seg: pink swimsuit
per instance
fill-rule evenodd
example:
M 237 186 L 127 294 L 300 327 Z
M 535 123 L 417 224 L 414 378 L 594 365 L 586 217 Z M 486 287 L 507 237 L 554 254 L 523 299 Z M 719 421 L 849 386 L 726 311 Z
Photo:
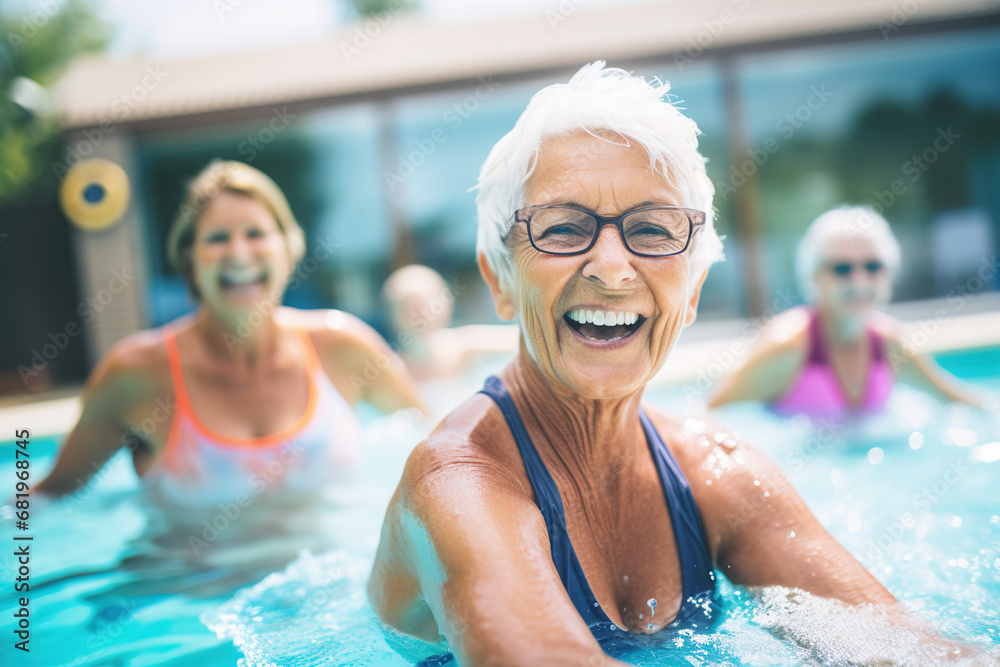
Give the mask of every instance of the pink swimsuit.
M 259 496 L 279 497 L 283 500 L 302 494 L 311 494 L 354 466 L 360 440 L 360 425 L 351 406 L 337 390 L 323 370 L 308 332 L 300 329 L 296 333 L 306 357 L 308 400 L 305 410 L 296 423 L 277 433 L 246 439 L 215 433 L 201 421 L 186 389 L 179 350 L 174 333 L 166 330 L 165 339 L 175 395 L 176 407 L 163 454 L 141 477 L 147 492 L 161 504 L 189 507 L 214 506 L 227 503 L 249 504 Z
M 875 331 L 869 329 L 867 333 L 871 344 L 871 356 L 866 384 L 861 400 L 856 404 L 851 403 L 830 363 L 817 312 L 813 309 L 808 327 L 809 347 L 803 367 L 787 392 L 771 406 L 775 411 L 783 415 L 805 413 L 811 416 L 826 416 L 844 414 L 852 411 L 871 412 L 881 409 L 887 401 L 893 385 L 894 377 L 886 357 L 884 341 Z

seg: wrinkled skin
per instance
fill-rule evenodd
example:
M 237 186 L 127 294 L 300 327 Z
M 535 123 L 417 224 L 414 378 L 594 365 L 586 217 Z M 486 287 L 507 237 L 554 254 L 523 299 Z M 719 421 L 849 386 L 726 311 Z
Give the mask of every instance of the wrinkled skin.
M 512 235 L 515 284 L 505 288 L 482 257 L 479 264 L 503 319 L 518 318 L 522 332 L 519 356 L 500 374 L 521 414 L 530 437 L 562 494 L 570 538 L 598 601 L 615 624 L 634 632 L 653 632 L 671 621 L 681 605 L 681 577 L 673 528 L 637 413 L 641 403 L 689 480 L 706 529 L 710 554 L 717 568 L 735 582 L 755 586 L 781 584 L 855 604 L 868 602 L 894 605 L 894 597 L 827 533 L 770 460 L 717 426 L 677 417 L 641 400 L 644 385 L 666 361 L 683 327 L 694 320 L 703 276 L 690 276 L 686 256 L 652 259 L 629 254 L 615 229 L 605 226 L 596 245 L 586 254 L 564 258 L 535 252 L 522 229 Z M 552 560 L 546 530 L 514 441 L 496 404 L 480 393 L 456 408 L 412 454 L 386 516 L 368 592 L 382 621 L 430 642 L 446 636 L 461 665 L 598 665 L 615 663 L 603 654 L 562 587 Z M 547 141 L 527 187 L 527 204 L 576 203 L 609 217 L 648 202 L 683 205 L 662 179 L 650 171 L 648 158 L 641 147 L 613 146 L 581 132 Z M 562 320 L 567 310 L 586 306 L 637 311 L 648 318 L 638 330 L 612 349 L 583 340 Z M 640 618 L 650 597 L 658 601 L 655 618 Z

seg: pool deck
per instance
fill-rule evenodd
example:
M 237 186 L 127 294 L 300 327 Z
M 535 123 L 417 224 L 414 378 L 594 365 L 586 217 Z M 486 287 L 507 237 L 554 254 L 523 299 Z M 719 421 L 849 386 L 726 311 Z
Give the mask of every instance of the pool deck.
M 903 322 L 906 340 L 922 352 L 935 353 L 973 349 L 1000 345 L 1000 293 L 990 293 L 960 300 L 937 300 L 894 304 L 886 311 Z M 731 370 L 740 363 L 752 346 L 751 337 L 766 321 L 738 319 L 697 322 L 683 334 L 668 362 L 651 384 L 658 386 L 674 386 L 688 384 L 702 391 L 708 388 L 721 373 Z M 80 410 L 79 387 L 69 387 L 42 393 L 0 398 L 0 442 L 13 439 L 15 431 L 27 428 L 34 438 L 68 433 L 78 419 Z

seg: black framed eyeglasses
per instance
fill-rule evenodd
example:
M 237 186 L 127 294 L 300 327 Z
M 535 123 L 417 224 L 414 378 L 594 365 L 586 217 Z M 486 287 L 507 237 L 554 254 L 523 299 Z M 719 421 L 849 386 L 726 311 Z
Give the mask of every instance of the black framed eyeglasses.
M 688 247 L 695 232 L 705 224 L 706 213 L 695 209 L 658 205 L 641 207 L 616 217 L 606 217 L 574 204 L 532 205 L 518 210 L 514 214 L 515 222 L 523 222 L 527 225 L 529 241 L 534 248 L 542 253 L 567 256 L 586 253 L 595 245 L 601 229 L 609 223 L 617 228 L 625 246 L 633 254 L 644 257 L 666 257 L 683 253 Z

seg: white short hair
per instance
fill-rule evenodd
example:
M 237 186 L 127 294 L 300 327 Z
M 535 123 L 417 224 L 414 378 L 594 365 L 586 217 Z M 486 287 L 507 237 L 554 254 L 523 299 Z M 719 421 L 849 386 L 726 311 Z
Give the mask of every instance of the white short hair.
M 806 300 L 811 302 L 815 295 L 815 276 L 825 258 L 825 246 L 835 236 L 843 236 L 849 239 L 864 238 L 871 240 L 892 278 L 897 275 L 901 262 L 900 246 L 888 223 L 883 216 L 869 206 L 843 205 L 823 213 L 812 222 L 797 245 L 795 263 L 796 273 L 801 293 Z
M 513 270 L 510 251 L 504 241 L 513 224 L 513 212 L 523 206 L 524 189 L 534 169 L 542 142 L 547 138 L 583 130 L 588 132 L 609 131 L 643 147 L 650 157 L 650 169 L 662 175 L 681 197 L 680 205 L 706 212 L 706 222 L 702 231 L 693 239 L 688 250 L 692 277 L 697 276 L 715 262 L 723 259 L 722 244 L 714 228 L 712 202 L 715 189 L 705 172 L 705 158 L 698 151 L 698 126 L 664 97 L 670 89 L 669 83 L 655 79 L 652 83 L 618 68 L 605 68 L 604 60 L 585 65 L 565 84 L 550 85 L 535 94 L 511 130 L 494 145 L 479 172 L 477 201 L 478 223 L 477 253 L 482 253 L 504 287 L 510 287 Z M 597 137 L 610 142 L 614 139 Z

